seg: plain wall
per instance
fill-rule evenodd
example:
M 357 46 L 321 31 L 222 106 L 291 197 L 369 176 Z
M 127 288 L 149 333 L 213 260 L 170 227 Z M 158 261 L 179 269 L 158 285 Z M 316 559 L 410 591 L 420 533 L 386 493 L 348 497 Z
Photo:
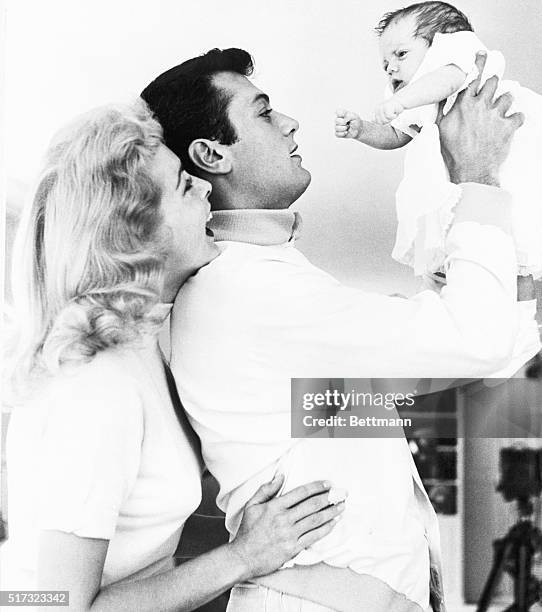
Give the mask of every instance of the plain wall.
M 346 0 L 201 1 L 81 0 L 14 0 L 8 10 L 7 33 L 7 159 L 9 206 L 16 209 L 37 169 L 40 158 L 52 133 L 75 114 L 112 101 L 124 101 L 135 95 L 159 72 L 212 47 L 245 47 L 256 57 L 256 83 L 270 94 L 273 107 L 299 119 L 301 127 L 297 137 L 305 166 L 313 173 L 313 183 L 295 206 L 304 214 L 305 230 L 299 246 L 314 262 L 349 283 L 375 290 L 412 292 L 414 284 L 410 270 L 390 259 L 395 230 L 394 191 L 401 177 L 403 152 L 380 152 L 351 141 L 338 141 L 333 134 L 334 110 L 339 107 L 353 108 L 368 119 L 382 97 L 385 81 L 372 29 L 383 12 L 401 6 L 402 2 Z M 501 49 L 507 59 L 507 76 L 542 92 L 542 5 L 540 1 L 464 0 L 456 4 L 469 15 L 478 34 L 488 47 Z

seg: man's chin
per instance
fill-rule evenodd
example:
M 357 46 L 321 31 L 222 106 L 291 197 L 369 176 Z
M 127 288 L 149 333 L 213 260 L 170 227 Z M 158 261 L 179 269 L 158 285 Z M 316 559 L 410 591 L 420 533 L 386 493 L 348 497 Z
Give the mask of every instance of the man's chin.
M 301 176 L 297 186 L 298 188 L 293 199 L 292 198 L 292 203 L 296 201 L 307 189 L 312 179 L 311 173 L 305 168 L 301 168 L 302 174 L 302 178 Z

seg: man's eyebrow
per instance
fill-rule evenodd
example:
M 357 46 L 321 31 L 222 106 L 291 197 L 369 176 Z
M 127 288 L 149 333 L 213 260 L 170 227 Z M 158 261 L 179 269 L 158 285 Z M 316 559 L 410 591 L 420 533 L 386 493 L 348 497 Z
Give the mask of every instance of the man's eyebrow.
M 268 95 L 264 93 L 259 93 L 254 97 L 253 102 L 254 105 L 263 100 L 266 104 L 270 104 L 270 100 Z

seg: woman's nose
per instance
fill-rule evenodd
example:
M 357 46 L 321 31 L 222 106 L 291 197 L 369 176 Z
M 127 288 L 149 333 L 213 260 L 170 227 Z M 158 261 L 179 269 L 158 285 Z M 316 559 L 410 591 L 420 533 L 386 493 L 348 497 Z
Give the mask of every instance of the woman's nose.
M 199 178 L 195 178 L 196 181 L 197 179 L 199 192 L 201 194 L 201 198 L 203 199 L 208 198 L 211 194 L 212 190 L 212 186 L 211 183 L 203 179 Z

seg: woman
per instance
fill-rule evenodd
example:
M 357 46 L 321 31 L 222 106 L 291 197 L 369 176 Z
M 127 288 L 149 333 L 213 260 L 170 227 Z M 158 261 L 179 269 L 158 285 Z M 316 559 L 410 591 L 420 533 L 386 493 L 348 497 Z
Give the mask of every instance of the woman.
M 129 108 L 105 108 L 92 112 L 61 133 L 51 145 L 34 198 L 23 220 L 16 261 L 24 264 L 15 296 L 22 323 L 16 371 L 20 386 L 31 389 L 25 402 L 15 408 L 8 434 L 9 514 L 10 536 L 7 566 L 12 572 L 11 582 L 3 582 L 3 588 L 68 590 L 72 610 L 192 610 L 239 582 L 274 571 L 307 546 L 329 533 L 343 506 L 329 506 L 329 483 L 314 482 L 275 499 L 283 478 L 279 476 L 258 490 L 246 506 L 241 530 L 232 542 L 173 569 L 172 557 L 185 521 L 200 502 L 200 464 L 196 442 L 185 422 L 175 416 L 156 336 L 183 281 L 219 254 L 205 227 L 209 216 L 209 183 L 186 174 L 176 157 L 162 144 L 160 127 L 141 101 Z

